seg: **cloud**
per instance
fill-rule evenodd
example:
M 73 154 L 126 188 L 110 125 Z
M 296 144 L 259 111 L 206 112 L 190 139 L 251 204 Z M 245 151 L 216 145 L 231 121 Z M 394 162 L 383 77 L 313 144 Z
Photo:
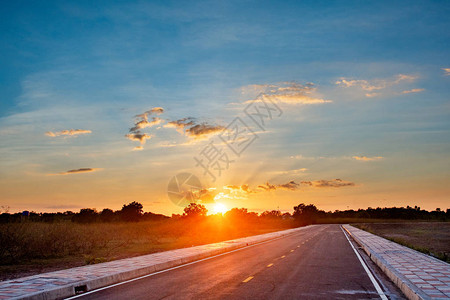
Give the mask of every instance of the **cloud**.
M 354 88 L 363 91 L 365 96 L 370 98 L 375 97 L 382 95 L 382 91 L 393 88 L 395 86 L 404 83 L 410 83 L 415 81 L 419 77 L 405 74 L 399 74 L 391 78 L 379 79 L 368 80 L 362 79 L 351 79 L 342 77 L 334 83 L 340 87 L 347 88 Z M 412 93 L 421 91 L 424 89 L 413 89 L 409 91 Z M 404 93 L 408 93 L 407 91 Z
M 369 98 L 376 97 L 380 95 L 380 93 L 366 93 L 365 96 Z
M 450 68 L 442 68 L 442 71 L 443 69 L 445 73 L 444 74 L 445 76 L 449 76 L 450 74 Z
M 282 184 L 272 184 L 268 182 L 264 184 L 257 185 L 256 189 L 251 189 L 248 184 L 238 185 L 228 185 L 223 187 L 223 189 L 228 191 L 228 192 L 240 194 L 248 194 L 265 192 L 272 191 L 280 189 L 294 191 L 298 189 L 299 189 L 300 184 L 299 184 L 294 181 L 289 181 L 289 182 Z
M 359 156 L 353 156 L 352 158 L 359 161 L 375 161 L 383 159 L 384 157 L 379 156 L 375 157 Z
M 325 180 L 307 181 L 303 181 L 300 183 L 307 185 L 320 188 L 325 188 L 330 187 L 337 188 L 351 186 L 355 186 L 355 183 L 349 181 L 345 181 L 340 179 L 336 179 L 332 180 Z
M 139 131 L 136 132 L 127 134 L 127 135 L 124 136 L 133 141 L 138 141 L 142 144 L 141 145 L 145 144 L 147 139 L 151 139 L 152 137 L 153 136 L 143 133 L 142 133 Z
M 51 175 L 68 175 L 73 174 L 88 173 L 98 171 L 103 169 L 100 168 L 82 168 L 78 169 L 68 170 L 68 171 L 55 174 L 48 174 Z
M 49 131 L 44 134 L 51 137 L 61 136 L 65 135 L 66 136 L 74 136 L 82 134 L 87 134 L 93 132 L 90 130 L 75 129 L 72 129 L 68 130 L 64 130 L 57 132 L 55 132 Z
M 294 181 L 289 181 L 289 182 L 282 184 L 275 185 L 268 182 L 264 184 L 260 185 L 258 185 L 258 189 L 261 189 L 265 191 L 270 191 L 280 189 L 288 190 L 293 191 L 297 190 L 299 188 L 300 184 L 299 184 Z
M 205 122 L 197 123 L 196 119 L 191 117 L 181 119 L 177 120 L 168 122 L 164 127 L 169 128 L 175 128 L 179 133 L 185 134 L 189 137 L 197 140 L 204 139 L 211 135 L 224 131 L 225 127 L 218 125 L 212 125 Z
M 134 127 L 130 128 L 129 133 L 124 136 L 133 141 L 139 141 L 141 144 L 141 146 L 133 148 L 134 151 L 143 150 L 142 144 L 145 144 L 147 139 L 153 138 L 148 134 L 140 132 L 140 130 L 145 128 L 152 127 L 156 125 L 160 124 L 165 121 L 157 117 L 153 117 L 151 121 L 148 121 L 148 117 L 153 114 L 162 114 L 165 110 L 161 107 L 155 107 L 141 114 L 134 116 L 138 119 L 135 122 Z
M 409 90 L 405 90 L 401 92 L 402 94 L 417 93 L 424 91 L 426 89 L 420 88 L 416 88 Z
M 198 124 L 193 126 L 190 128 L 186 129 L 186 134 L 190 137 L 197 139 L 203 139 L 212 134 L 219 133 L 217 132 L 223 131 L 224 127 L 220 125 L 212 125 L 205 123 L 201 123 L 203 124 Z
M 236 185 L 232 185 L 224 186 L 223 189 L 231 191 L 238 191 L 249 194 L 251 193 L 255 193 L 256 192 L 250 189 L 248 184 L 244 184 L 240 186 Z
M 167 123 L 164 127 L 169 128 L 174 128 L 178 130 L 182 133 L 184 132 L 184 128 L 187 127 L 194 126 L 195 124 L 195 119 L 191 117 L 187 117 L 187 118 L 180 119 L 175 121 L 171 121 Z
M 144 148 L 141 146 L 137 146 L 133 148 L 133 151 L 142 151 Z
M 297 183 L 293 181 L 290 181 L 290 182 L 283 184 L 278 185 L 277 187 L 280 189 L 282 189 L 294 191 L 298 189 L 300 185 L 300 184 Z
M 148 120 L 148 116 L 153 114 L 157 114 L 158 115 L 163 113 L 164 111 L 165 110 L 161 107 L 155 107 L 141 114 L 134 116 L 137 118 L 139 118 L 144 120 Z
M 244 87 L 243 90 L 245 92 L 251 91 L 256 92 L 260 92 L 256 99 L 269 100 L 275 103 L 294 104 L 320 104 L 333 102 L 330 100 L 326 100 L 319 97 L 315 96 L 317 90 L 313 83 L 308 83 L 304 85 L 296 82 L 282 82 L 284 83 L 265 85 L 252 85 Z M 255 100 L 250 100 L 245 103 L 249 103 Z
M 153 121 L 148 121 L 148 119 L 141 120 L 137 122 L 136 122 L 134 127 L 130 128 L 130 132 L 135 132 L 141 129 L 154 126 L 159 124 L 163 122 L 163 120 L 157 117 L 153 117 L 152 120 Z
M 260 189 L 267 191 L 275 190 L 278 188 L 275 185 L 271 184 L 268 182 L 267 183 L 259 185 L 258 186 L 257 188 Z

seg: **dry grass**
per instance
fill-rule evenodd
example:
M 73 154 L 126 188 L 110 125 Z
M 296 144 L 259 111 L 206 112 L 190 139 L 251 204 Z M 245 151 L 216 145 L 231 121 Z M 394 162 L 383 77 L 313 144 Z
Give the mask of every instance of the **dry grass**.
M 403 222 L 401 223 L 388 223 L 356 224 L 357 227 L 391 240 L 398 243 L 411 248 L 436 257 L 447 262 L 450 262 L 450 222 L 421 222 L 409 223 Z
M 77 266 L 101 262 L 161 251 L 210 243 L 289 228 L 293 223 L 283 220 L 232 221 L 225 218 L 212 216 L 205 219 L 189 220 L 172 220 L 132 223 L 104 223 L 82 224 L 67 222 L 50 224 L 35 222 L 0 224 L 0 280 L 12 278 Z

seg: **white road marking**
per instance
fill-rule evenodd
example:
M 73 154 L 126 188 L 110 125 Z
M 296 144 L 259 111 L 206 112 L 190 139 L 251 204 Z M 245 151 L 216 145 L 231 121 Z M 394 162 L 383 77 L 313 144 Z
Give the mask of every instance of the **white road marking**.
M 368 275 L 376 290 L 381 299 L 386 300 L 388 300 L 387 296 L 386 296 L 378 283 L 363 260 L 360 255 L 355 248 L 348 237 L 347 233 L 345 231 L 341 225 L 341 229 L 351 246 L 353 250 L 358 258 L 364 269 Z
M 142 279 L 173 270 L 204 261 L 208 260 L 225 255 L 239 251 L 244 250 L 249 248 L 267 243 L 295 235 L 295 232 L 294 234 L 283 236 L 251 245 L 242 247 L 238 249 L 223 253 L 213 256 L 198 260 L 188 263 L 163 270 L 152 273 L 128 280 L 114 284 L 100 288 L 87 292 L 77 295 L 70 297 L 64 299 L 69 300 L 78 298 L 104 290 L 121 285 Z

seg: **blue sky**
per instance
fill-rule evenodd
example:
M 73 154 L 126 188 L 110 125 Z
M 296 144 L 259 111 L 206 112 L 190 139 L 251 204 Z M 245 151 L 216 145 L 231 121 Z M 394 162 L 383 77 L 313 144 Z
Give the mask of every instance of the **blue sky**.
M 143 201 L 145 209 L 166 213 L 180 211 L 167 198 L 165 191 L 169 178 L 182 170 L 200 174 L 192 158 L 208 143 L 162 125 L 185 117 L 195 117 L 198 123 L 224 127 L 236 116 L 242 114 L 244 102 L 256 98 L 259 92 L 269 94 L 268 85 L 282 94 L 274 97 L 284 112 L 221 180 L 220 184 L 202 179 L 208 187 L 249 184 L 256 186 L 269 180 L 275 184 L 341 179 L 355 185 L 330 188 L 309 188 L 307 183 L 292 191 L 279 191 L 224 198 L 227 205 L 262 210 L 278 206 L 287 211 L 300 202 L 311 202 L 325 209 L 395 205 L 419 205 L 429 209 L 449 207 L 449 104 L 450 54 L 450 4 L 446 1 L 291 1 L 95 1 L 47 1 L 43 2 L 13 1 L 0 7 L 1 56 L 0 83 L 0 165 L 0 204 L 10 206 L 12 210 L 74 210 L 85 206 L 118 208 L 128 200 Z M 125 138 L 134 123 L 134 116 L 155 107 L 163 107 L 161 128 L 145 128 L 153 137 L 144 144 L 142 151 L 131 151 L 141 143 Z M 292 82 L 300 83 L 294 103 L 287 103 L 280 88 L 292 86 Z M 48 136 L 46 132 L 58 132 L 71 129 L 89 130 L 83 134 Z M 83 168 L 92 168 L 96 171 L 64 176 L 49 176 Z M 324 100 L 323 103 L 309 104 L 303 98 Z M 312 92 L 305 87 L 308 82 L 315 84 Z

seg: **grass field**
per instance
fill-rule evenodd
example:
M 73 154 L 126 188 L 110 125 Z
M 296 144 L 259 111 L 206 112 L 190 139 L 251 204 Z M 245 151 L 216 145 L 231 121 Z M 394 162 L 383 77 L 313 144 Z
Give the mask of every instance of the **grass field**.
M 0 224 L 0 280 L 8 279 L 83 265 L 97 263 L 167 250 L 217 242 L 252 235 L 290 228 L 293 223 L 283 220 L 261 220 L 250 222 L 238 222 L 220 217 L 209 217 L 203 220 L 171 220 L 128 223 L 103 223 L 79 224 L 70 222 L 50 223 L 35 222 Z
M 447 262 L 450 262 L 450 222 L 418 222 L 410 223 L 403 222 L 401 223 L 375 223 L 353 224 L 357 227 L 398 243 L 424 253 L 429 254 Z

